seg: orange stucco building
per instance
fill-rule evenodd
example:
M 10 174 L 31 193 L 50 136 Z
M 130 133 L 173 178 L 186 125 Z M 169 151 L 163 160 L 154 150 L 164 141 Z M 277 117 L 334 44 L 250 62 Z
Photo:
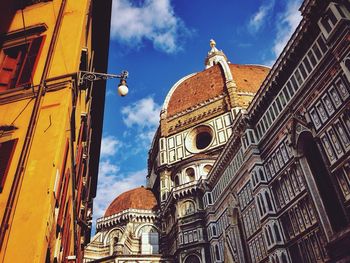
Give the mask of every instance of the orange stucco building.
M 0 8 L 2 15 L 0 30 L 0 262 L 65 262 L 71 260 L 80 262 L 83 255 L 82 247 L 89 241 L 91 229 L 92 201 L 96 194 L 96 189 L 105 89 L 105 82 L 79 83 L 79 71 L 89 71 L 106 72 L 108 52 L 111 0 L 102 1 L 86 0 L 31 0 L 13 1 L 1 1 Z

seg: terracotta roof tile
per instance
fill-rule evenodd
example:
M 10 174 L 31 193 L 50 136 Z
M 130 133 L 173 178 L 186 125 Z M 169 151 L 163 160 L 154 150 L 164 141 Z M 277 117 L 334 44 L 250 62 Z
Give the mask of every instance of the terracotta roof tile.
M 219 95 L 224 92 L 224 85 L 225 85 L 223 73 L 219 65 L 216 65 L 208 69 L 198 73 L 182 82 L 176 89 L 172 95 L 169 102 L 167 110 L 169 116 L 173 116 L 173 115 L 193 106 L 199 103 Z
M 170 98 L 167 109 L 168 117 L 172 116 L 189 108 L 207 100 L 215 97 L 221 94 L 225 91 L 225 78 L 221 66 L 218 64 L 216 65 L 196 74 L 180 83 Z M 258 89 L 270 70 L 268 67 L 256 65 L 247 65 L 229 64 L 230 69 L 234 80 L 236 82 L 238 91 L 245 92 L 255 93 Z
M 233 77 L 237 85 L 237 90 L 240 91 L 247 92 L 256 93 L 259 88 L 266 77 L 270 70 L 270 69 L 264 66 L 254 65 L 245 65 L 229 64 L 230 69 L 232 73 Z
M 114 199 L 107 209 L 105 213 L 104 217 L 110 216 L 131 208 L 134 209 L 151 210 L 155 210 L 157 207 L 157 201 L 152 191 L 142 186 L 141 187 L 125 192 L 120 195 Z

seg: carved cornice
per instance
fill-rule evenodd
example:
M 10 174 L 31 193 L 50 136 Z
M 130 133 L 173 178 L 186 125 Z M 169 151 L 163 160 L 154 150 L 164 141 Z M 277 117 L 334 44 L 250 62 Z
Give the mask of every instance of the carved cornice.
M 99 229 L 114 226 L 119 224 L 122 222 L 127 222 L 131 221 L 136 222 L 145 222 L 143 221 L 152 222 L 157 221 L 159 218 L 158 211 L 154 211 L 137 209 L 128 209 L 113 215 L 106 217 L 104 217 L 97 219 L 96 229 Z

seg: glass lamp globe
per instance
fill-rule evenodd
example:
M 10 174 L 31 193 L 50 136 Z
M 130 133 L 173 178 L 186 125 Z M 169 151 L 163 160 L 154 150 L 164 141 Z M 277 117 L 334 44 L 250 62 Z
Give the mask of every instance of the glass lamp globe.
M 120 84 L 118 87 L 118 94 L 123 97 L 127 95 L 128 93 L 128 87 L 124 84 Z

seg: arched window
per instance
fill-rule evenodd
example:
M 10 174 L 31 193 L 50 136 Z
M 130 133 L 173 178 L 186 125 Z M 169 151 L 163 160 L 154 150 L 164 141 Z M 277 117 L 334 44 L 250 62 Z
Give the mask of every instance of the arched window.
M 268 208 L 269 211 L 273 211 L 271 200 L 269 195 L 268 192 L 265 192 L 265 197 L 267 202 Z
M 281 257 L 282 261 L 282 263 L 288 263 L 287 257 L 285 253 L 282 253 Z
M 257 197 L 257 201 L 259 209 L 260 215 L 261 217 L 263 214 L 263 213 L 260 201 L 259 194 Z
M 271 244 L 270 238 L 268 233 L 265 227 L 265 231 L 264 229 L 265 233 L 265 234 L 267 241 L 269 247 Z
M 212 227 L 213 236 L 216 236 L 217 234 L 216 228 L 214 224 Z
M 175 185 L 175 187 L 180 185 L 179 178 L 179 176 L 176 176 L 174 181 Z
M 273 228 L 274 226 L 274 231 L 276 235 L 276 241 L 278 242 L 282 241 L 278 226 L 277 225 L 275 222 L 274 224 Z
M 255 183 L 258 183 L 258 180 L 256 171 L 254 171 L 254 179 Z
M 262 169 L 259 169 L 260 180 L 264 181 L 265 179 L 264 173 L 263 173 Z
M 270 226 L 266 227 L 268 228 L 268 232 L 270 236 L 272 244 L 273 243 L 275 242 L 274 239 L 271 228 Z
M 261 203 L 262 208 L 263 212 L 264 215 L 266 213 L 266 209 L 264 204 L 263 199 L 261 194 L 258 195 L 260 196 L 258 196 Z
M 193 214 L 195 211 L 195 206 L 193 202 L 191 201 L 187 201 L 182 204 L 182 215 L 186 215 Z
M 333 230 L 338 231 L 347 225 L 347 218 L 342 207 L 342 205 L 338 197 L 330 175 L 324 162 L 320 151 L 312 135 L 308 132 L 304 132 L 300 137 L 298 144 L 298 148 L 304 153 L 306 160 L 309 165 L 312 174 L 317 186 L 320 196 L 325 208 L 328 217 Z
M 216 243 L 215 248 L 215 250 L 216 260 L 220 260 L 220 256 L 219 247 Z
M 163 193 L 162 196 L 162 201 L 165 201 L 166 199 L 166 193 Z
M 185 172 L 187 176 L 189 181 L 191 182 L 195 180 L 195 170 L 192 168 L 187 168 Z

